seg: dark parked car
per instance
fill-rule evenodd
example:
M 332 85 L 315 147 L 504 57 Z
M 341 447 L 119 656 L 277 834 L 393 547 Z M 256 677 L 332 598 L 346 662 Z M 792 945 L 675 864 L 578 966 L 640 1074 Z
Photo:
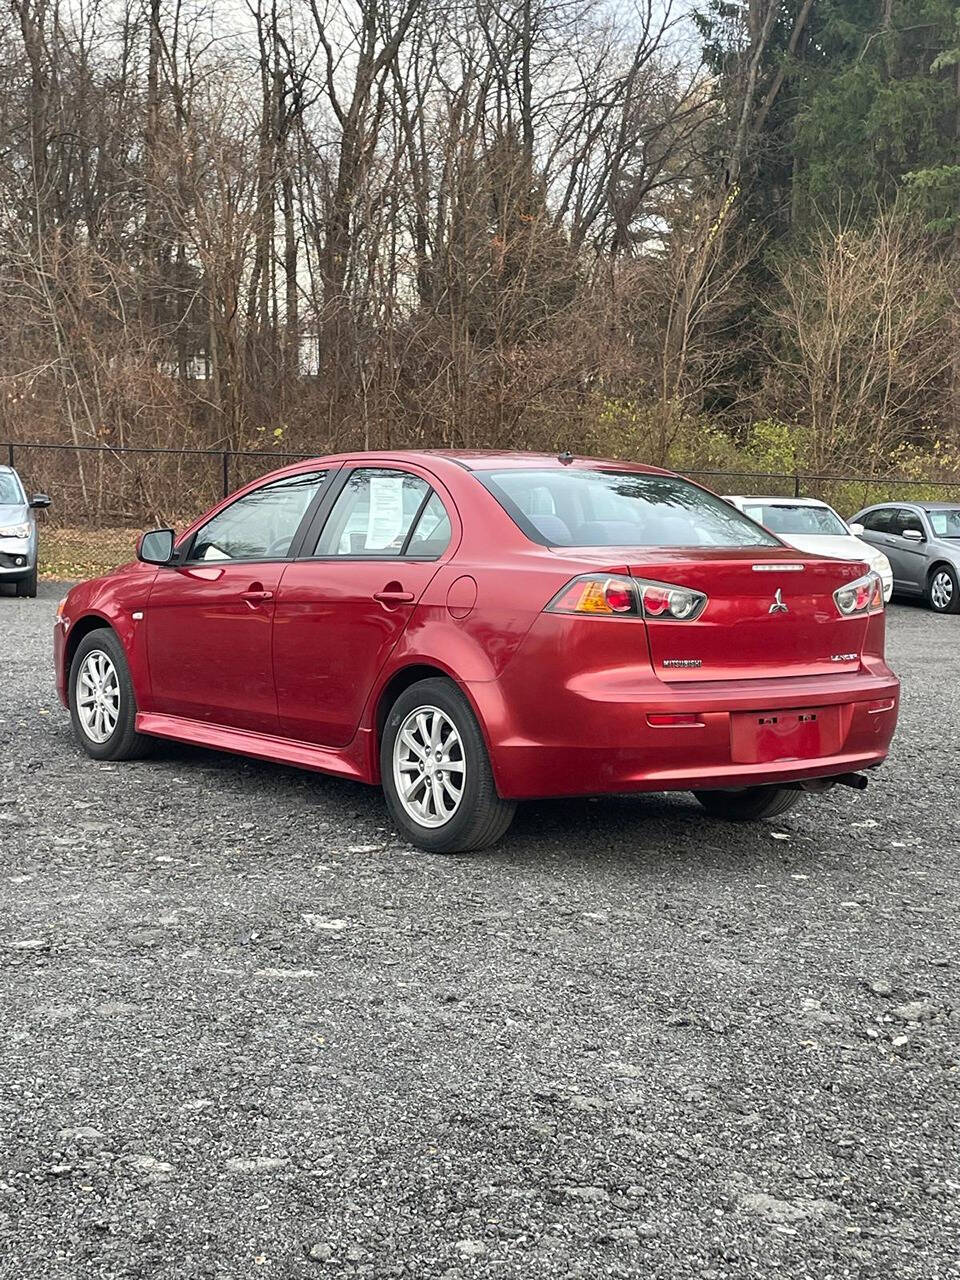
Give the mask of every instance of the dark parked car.
M 28 500 L 19 476 L 12 467 L 0 464 L 0 581 L 15 584 L 18 596 L 35 597 L 37 593 L 38 537 L 34 512 L 50 506 L 50 500 L 45 494 L 37 494 Z
M 881 549 L 890 561 L 893 572 L 895 594 L 924 597 L 932 610 L 941 613 L 960 613 L 960 505 L 949 503 L 901 503 L 875 504 L 852 517 L 851 526 L 862 526 L 862 540 Z

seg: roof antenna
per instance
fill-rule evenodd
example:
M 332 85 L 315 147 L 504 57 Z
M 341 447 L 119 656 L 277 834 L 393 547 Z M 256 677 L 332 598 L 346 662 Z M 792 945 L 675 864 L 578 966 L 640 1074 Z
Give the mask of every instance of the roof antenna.
M 558 461 L 563 465 L 568 466 L 574 461 L 574 455 L 568 450 L 560 453 L 558 456 Z

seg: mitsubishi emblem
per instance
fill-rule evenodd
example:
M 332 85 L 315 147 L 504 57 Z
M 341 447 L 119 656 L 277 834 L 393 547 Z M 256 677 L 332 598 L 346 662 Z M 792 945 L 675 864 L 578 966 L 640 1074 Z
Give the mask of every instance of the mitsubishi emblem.
M 774 602 L 769 606 L 768 614 L 784 613 L 789 611 L 788 605 L 782 600 L 782 591 L 779 587 L 775 593 Z

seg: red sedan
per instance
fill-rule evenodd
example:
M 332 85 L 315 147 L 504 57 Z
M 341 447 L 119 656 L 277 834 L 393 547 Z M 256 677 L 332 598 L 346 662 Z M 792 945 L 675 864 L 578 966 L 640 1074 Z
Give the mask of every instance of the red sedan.
M 672 473 L 620 462 L 481 452 L 399 452 L 323 457 L 274 472 L 226 499 L 177 538 L 171 530 L 151 530 L 138 542 L 138 561 L 73 589 L 61 604 L 55 636 L 56 681 L 82 747 L 97 760 L 140 755 L 159 736 L 381 784 L 397 826 L 419 847 L 464 852 L 488 846 L 505 833 L 520 798 L 690 789 L 710 815 L 749 821 L 783 813 L 803 790 L 820 791 L 837 782 L 859 787 L 886 756 L 897 719 L 899 683 L 884 661 L 885 622 L 881 581 L 864 566 L 797 552 L 710 492 Z

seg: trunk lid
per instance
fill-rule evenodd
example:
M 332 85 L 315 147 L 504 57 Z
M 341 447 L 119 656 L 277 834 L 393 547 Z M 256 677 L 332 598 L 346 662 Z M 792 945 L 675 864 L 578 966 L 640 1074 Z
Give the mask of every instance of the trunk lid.
M 645 620 L 651 661 L 658 678 L 670 683 L 834 674 L 858 670 L 868 627 L 867 615 L 843 617 L 834 601 L 834 590 L 866 573 L 866 564 L 811 555 L 786 548 L 666 549 L 588 548 L 563 553 L 586 567 L 624 568 L 634 577 L 688 587 L 706 594 L 709 604 L 695 621 Z

